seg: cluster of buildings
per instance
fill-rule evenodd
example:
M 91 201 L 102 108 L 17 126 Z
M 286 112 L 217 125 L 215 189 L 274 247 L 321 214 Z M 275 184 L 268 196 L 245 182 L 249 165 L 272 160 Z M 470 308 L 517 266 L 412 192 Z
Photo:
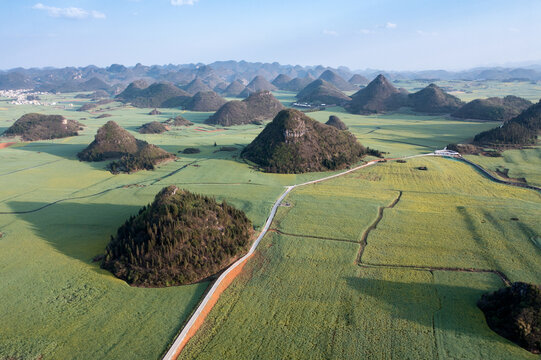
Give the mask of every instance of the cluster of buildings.
M 41 95 L 46 95 L 49 93 L 43 92 L 35 91 L 31 89 L 19 89 L 15 90 L 0 90 L 0 97 L 3 97 L 11 99 L 10 104 L 17 105 L 55 105 L 55 103 L 47 104 L 42 103 L 39 97 Z

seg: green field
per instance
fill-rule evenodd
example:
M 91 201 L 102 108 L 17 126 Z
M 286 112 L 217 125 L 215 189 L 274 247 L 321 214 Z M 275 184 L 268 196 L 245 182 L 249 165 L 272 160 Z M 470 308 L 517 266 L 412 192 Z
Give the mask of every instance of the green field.
M 498 97 L 502 97 L 508 95 L 513 95 L 525 98 L 533 102 L 538 102 L 541 97 L 541 84 L 524 81 L 500 82 L 502 81 L 463 81 L 459 80 L 441 81 L 437 80 L 436 84 L 447 89 L 447 91 L 466 102 L 479 98 Z M 427 86 L 430 83 L 426 81 L 399 81 L 393 83 L 397 87 L 402 87 L 411 92 L 416 92 Z
M 527 190 L 511 188 L 491 182 L 463 163 L 439 158 L 419 158 L 405 164 L 385 163 L 319 184 L 296 189 L 285 200 L 291 207 L 282 207 L 273 226 L 288 235 L 271 234 L 266 236 L 257 255 L 240 278 L 225 292 L 206 322 L 182 353 L 181 358 L 215 359 L 220 358 L 308 358 L 312 359 L 347 358 L 401 358 L 419 359 L 438 358 L 499 359 L 538 358 L 490 331 L 475 303 L 482 293 L 503 286 L 497 275 L 490 273 L 412 269 L 400 266 L 458 267 L 502 271 L 513 281 L 541 282 L 541 250 L 530 238 L 540 233 L 541 195 Z M 368 238 L 368 244 L 359 265 L 357 259 L 361 234 L 376 219 L 378 206 L 387 206 L 397 195 L 400 190 L 404 194 L 394 208 L 385 210 L 383 219 Z M 511 216 L 518 216 L 521 220 L 510 223 Z M 421 165 L 428 166 L 428 171 L 416 170 Z M 476 218 L 480 213 L 487 221 Z
M 508 168 L 507 176 L 511 178 L 520 179 L 525 179 L 530 184 L 538 186 L 541 186 L 541 147 L 537 146 L 532 148 L 527 149 L 507 150 L 502 153 L 502 157 L 491 157 L 468 155 L 464 156 L 468 159 L 482 166 L 486 169 L 494 172 L 499 171 L 501 172 Z M 499 176 L 496 172 L 495 176 Z
M 378 260 L 378 245 L 388 252 L 384 260 L 388 265 L 431 265 L 422 258 L 435 251 L 445 250 L 438 266 L 495 266 L 513 278 L 539 282 L 539 250 L 527 244 L 539 241 L 540 198 L 533 193 L 492 183 L 465 165 L 446 160 L 424 159 L 415 161 L 429 165 L 428 173 L 411 169 L 416 163 L 380 165 L 319 185 L 296 189 L 287 199 L 293 206 L 281 207 L 273 227 L 287 234 L 327 237 L 331 240 L 270 233 L 264 240 L 255 259 L 249 262 L 245 271 L 223 295 L 204 326 L 184 352 L 184 357 L 219 358 L 223 356 L 300 358 L 309 353 L 311 358 L 346 357 L 430 357 L 437 353 L 460 359 L 473 351 L 477 356 L 528 357 L 523 351 L 489 331 L 474 304 L 480 293 L 501 286 L 499 278 L 493 274 L 431 272 L 406 269 L 366 269 L 355 265 L 360 234 L 375 220 L 378 207 L 389 205 L 403 189 L 403 198 L 397 207 L 387 212 L 377 230 L 371 233 L 365 259 Z M 186 112 L 176 109 L 160 109 L 162 115 L 148 116 L 149 109 L 138 109 L 111 102 L 93 113 L 74 111 L 87 100 L 74 99 L 75 93 L 41 97 L 58 103 L 54 106 L 15 106 L 0 98 L 0 129 L 1 133 L 24 113 L 62 114 L 87 126 L 79 137 L 18 144 L 0 151 L 0 269 L 2 276 L 0 283 L 0 358 L 34 359 L 89 358 L 159 358 L 205 291 L 208 283 L 162 289 L 133 288 L 99 268 L 91 259 L 102 252 L 110 237 L 126 218 L 148 203 L 161 188 L 171 184 L 222 199 L 245 211 L 257 228 L 262 226 L 273 203 L 286 186 L 329 175 L 321 173 L 294 175 L 266 174 L 256 171 L 239 159 L 239 151 L 261 131 L 263 126 L 249 125 L 226 128 L 203 125 L 209 113 Z M 455 142 L 465 142 L 476 133 L 494 127 L 495 123 L 455 121 L 442 116 L 420 116 L 401 114 L 366 116 L 346 114 L 340 107 L 308 114 L 323 123 L 332 114 L 338 114 L 364 145 L 387 152 L 389 157 L 422 154 Z M 117 122 L 136 136 L 176 154 L 186 147 L 200 147 L 200 154 L 183 155 L 153 171 L 114 175 L 105 170 L 106 163 L 80 163 L 75 155 L 92 141 L 97 129 L 109 119 Z M 177 128 L 160 135 L 139 135 L 135 129 L 145 122 L 165 120 L 179 114 L 196 124 L 187 128 Z M 496 249 L 484 251 L 479 243 L 466 242 L 473 233 L 459 233 L 455 228 L 469 218 L 478 221 L 487 212 L 492 218 L 478 236 Z M 431 241 L 425 232 L 407 232 L 412 223 L 429 231 L 431 225 L 466 237 L 455 247 Z M 505 166 L 532 179 L 541 176 L 535 162 L 530 167 L 516 155 Z M 400 238 L 389 239 L 386 231 L 396 231 L 418 240 L 423 248 L 407 247 Z M 286 106 L 294 100 L 293 93 L 281 92 L 276 94 Z M 438 214 L 453 209 L 450 222 L 441 222 Z M 427 223 L 414 208 L 418 205 L 431 215 Z M 215 152 L 221 146 L 236 146 L 236 152 Z M 428 197 L 444 208 L 430 208 Z M 506 238 L 513 236 L 515 246 L 507 247 Z M 474 198 L 459 193 L 464 186 Z M 96 119 L 102 113 L 112 114 L 110 118 Z M 516 215 L 518 222 L 506 220 Z

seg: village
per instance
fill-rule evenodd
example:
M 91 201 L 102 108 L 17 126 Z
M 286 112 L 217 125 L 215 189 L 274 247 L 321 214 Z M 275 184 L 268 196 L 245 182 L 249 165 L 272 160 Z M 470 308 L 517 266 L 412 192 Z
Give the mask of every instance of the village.
M 11 99 L 10 104 L 15 105 L 34 105 L 38 106 L 43 105 L 56 105 L 56 103 L 43 103 L 40 98 L 40 96 L 49 94 L 47 92 L 35 91 L 31 89 L 18 89 L 16 90 L 0 90 L 0 97 L 8 98 Z

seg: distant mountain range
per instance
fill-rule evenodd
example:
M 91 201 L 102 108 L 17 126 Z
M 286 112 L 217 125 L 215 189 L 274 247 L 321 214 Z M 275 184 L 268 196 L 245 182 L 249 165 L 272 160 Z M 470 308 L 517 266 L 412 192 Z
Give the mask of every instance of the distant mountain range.
M 0 71 L 0 90 L 30 88 L 56 92 L 107 90 L 113 94 L 117 94 L 131 82 L 141 79 L 149 83 L 165 81 L 187 88 L 193 93 L 200 91 L 217 90 L 217 86 L 225 89 L 225 84 L 238 80 L 246 86 L 257 76 L 257 85 L 251 91 L 264 90 L 258 85 L 265 83 L 264 87 L 275 86 L 281 88 L 287 83 L 287 79 L 302 79 L 308 77 L 313 80 L 321 77 L 340 89 L 346 89 L 351 85 L 363 84 L 362 78 L 372 79 L 381 73 L 390 81 L 415 79 L 427 81 L 446 80 L 487 80 L 510 81 L 541 81 L 541 66 L 476 68 L 457 72 L 442 70 L 410 71 L 386 71 L 371 69 L 353 71 L 346 67 L 331 68 L 320 65 L 316 66 L 282 65 L 276 62 L 266 63 L 239 61 L 219 61 L 209 64 L 157 65 L 148 66 L 140 64 L 130 67 L 116 64 L 106 67 L 89 66 L 83 67 L 48 68 L 17 68 Z M 362 76 L 348 83 L 342 82 L 341 79 L 350 79 L 356 74 Z M 280 73 L 284 75 L 272 85 L 266 83 L 275 80 Z M 307 81 L 301 88 L 311 81 Z

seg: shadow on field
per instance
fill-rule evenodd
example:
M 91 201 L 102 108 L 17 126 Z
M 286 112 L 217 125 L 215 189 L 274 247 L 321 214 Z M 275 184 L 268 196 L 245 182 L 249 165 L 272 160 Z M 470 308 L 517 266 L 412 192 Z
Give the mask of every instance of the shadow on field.
M 402 282 L 364 277 L 350 277 L 345 279 L 350 287 L 358 291 L 362 297 L 370 297 L 376 299 L 384 309 L 390 312 L 397 321 L 403 320 L 415 322 L 429 329 L 438 329 L 459 336 L 467 336 L 473 339 L 482 338 L 484 342 L 499 343 L 510 343 L 493 332 L 487 326 L 482 313 L 476 306 L 476 302 L 486 290 L 461 286 L 452 286 L 440 284 L 412 282 Z M 443 301 L 447 301 L 445 308 L 440 307 Z
M 69 144 L 59 143 L 37 142 L 30 142 L 21 147 L 17 147 L 18 150 L 34 152 L 39 153 L 44 153 L 69 159 L 78 160 L 77 153 L 83 150 L 87 145 L 83 144 Z
M 43 239 L 60 252 L 68 256 L 89 264 L 95 256 L 103 253 L 111 237 L 130 215 L 135 215 L 139 210 L 140 206 L 95 203 L 85 204 L 73 202 L 65 202 L 52 205 L 40 211 L 21 214 L 16 214 L 17 218 L 31 224 L 34 234 Z M 26 211 L 41 208 L 48 204 L 39 202 L 23 202 L 13 201 L 8 204 L 13 211 Z
M 242 162 L 240 155 L 246 144 L 221 144 L 217 141 L 217 146 L 211 145 L 207 145 L 199 146 L 201 145 L 177 146 L 179 145 L 170 148 L 164 145 L 163 148 L 168 151 L 172 152 L 176 149 L 175 153 L 178 157 L 196 160 L 201 159 L 236 159 Z M 200 150 L 200 153 L 194 154 L 184 154 L 182 151 L 187 148 L 196 148 Z M 224 151 L 220 150 L 222 147 L 227 148 L 234 148 L 237 150 L 231 151 Z M 177 151 L 181 151 L 180 153 Z
M 33 142 L 17 148 L 17 150 L 27 151 L 32 152 L 39 153 L 43 153 L 64 158 L 64 159 L 73 161 L 80 162 L 76 154 L 88 146 L 85 144 L 65 144 L 51 143 Z M 107 171 L 106 167 L 109 161 L 105 161 L 97 162 L 83 162 L 95 169 Z

